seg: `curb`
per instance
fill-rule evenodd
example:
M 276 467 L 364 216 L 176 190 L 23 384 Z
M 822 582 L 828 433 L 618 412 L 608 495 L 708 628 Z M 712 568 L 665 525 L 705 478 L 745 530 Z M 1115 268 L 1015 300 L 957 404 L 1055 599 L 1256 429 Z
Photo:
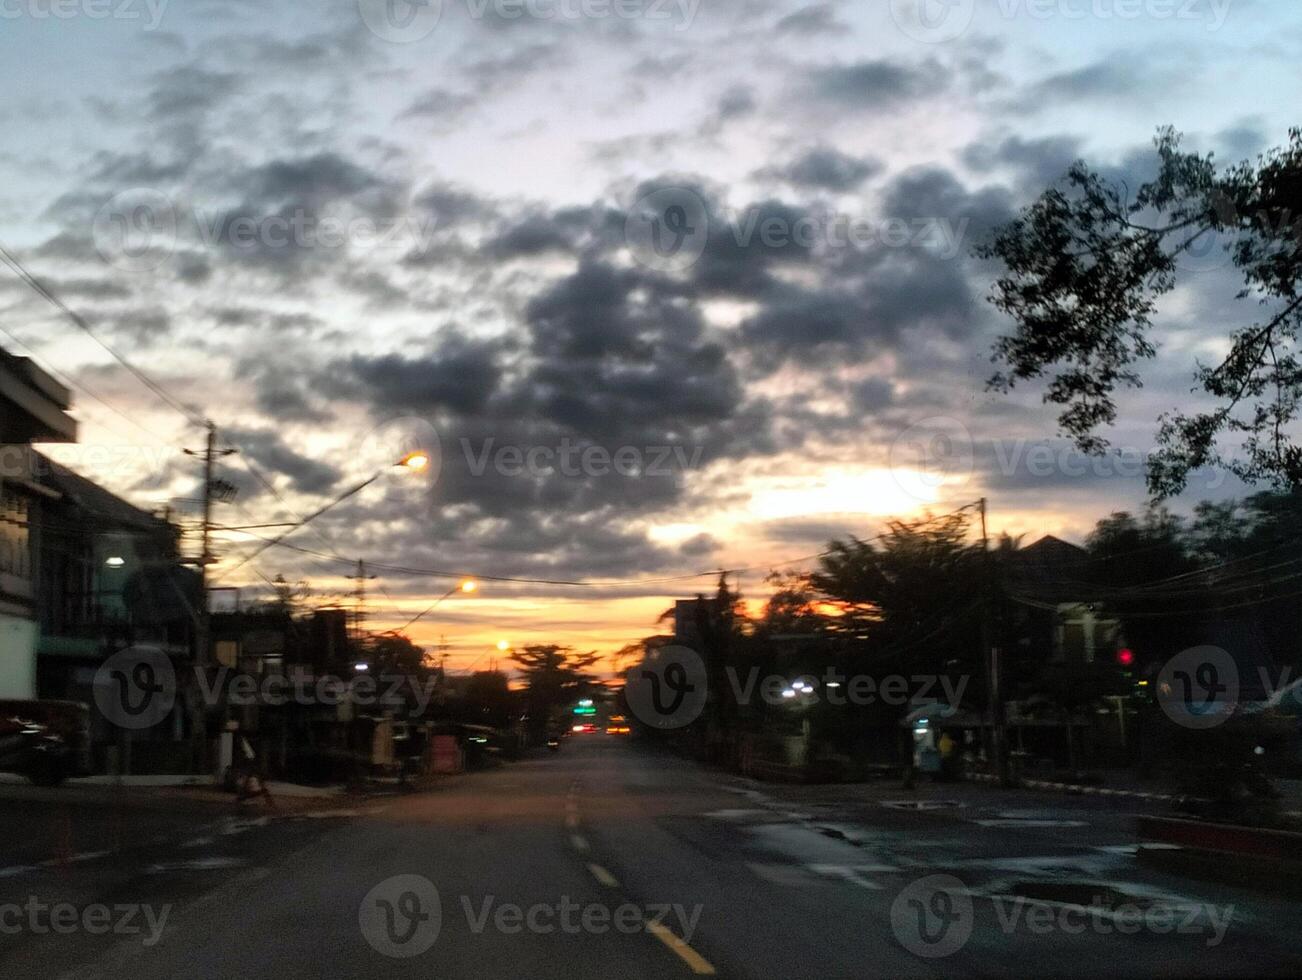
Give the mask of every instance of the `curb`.
M 1015 782 L 1019 788 L 1053 791 L 1077 795 L 1095 795 L 1163 802 L 1173 802 L 1180 798 L 1175 795 L 1160 793 L 1116 789 L 1105 787 L 1065 783 L 1043 780 L 1022 779 Z M 967 773 L 964 778 L 970 781 L 997 784 L 1000 780 L 996 775 L 981 773 Z

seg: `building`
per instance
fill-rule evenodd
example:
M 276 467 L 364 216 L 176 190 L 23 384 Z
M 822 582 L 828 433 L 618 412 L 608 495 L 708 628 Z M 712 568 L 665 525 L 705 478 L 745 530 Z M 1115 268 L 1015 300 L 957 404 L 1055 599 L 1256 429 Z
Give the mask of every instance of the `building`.
M 1005 588 L 1019 600 L 1025 619 L 1020 642 L 1029 649 L 1032 660 L 1040 663 L 1069 661 L 1089 663 L 1113 659 L 1120 641 L 1120 624 L 1116 619 L 1105 614 L 1097 597 L 1101 591 L 1091 580 L 1087 553 L 1084 549 L 1048 534 L 1028 546 L 1013 552 L 1006 573 Z
M 39 481 L 40 459 L 32 448 L 32 443 L 74 442 L 78 423 L 66 413 L 71 406 L 71 393 L 28 359 L 0 350 L 0 699 L 29 699 L 37 696 L 37 647 L 39 630 L 37 605 L 38 555 L 45 509 L 54 493 Z
M 36 484 L 42 488 L 41 534 L 36 554 L 35 599 L 38 633 L 36 646 L 37 697 L 95 704 L 94 689 L 97 670 L 106 658 L 123 649 L 140 646 L 163 650 L 180 667 L 192 658 L 201 602 L 199 571 L 182 564 L 179 529 L 167 520 L 137 508 L 89 480 L 35 452 Z M 139 738 L 135 751 L 137 772 L 146 767 L 174 768 L 187 756 L 184 710 L 178 705 L 165 723 Z M 92 736 L 97 747 L 112 741 L 115 734 L 96 712 L 92 712 Z

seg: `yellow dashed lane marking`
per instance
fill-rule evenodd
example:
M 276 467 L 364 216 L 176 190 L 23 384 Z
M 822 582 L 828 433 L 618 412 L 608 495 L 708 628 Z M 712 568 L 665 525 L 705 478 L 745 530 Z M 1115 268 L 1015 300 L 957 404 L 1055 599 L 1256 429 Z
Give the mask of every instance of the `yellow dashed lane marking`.
M 601 866 L 594 863 L 589 863 L 587 867 L 593 875 L 602 885 L 613 888 L 618 886 L 618 882 L 611 873 Z
M 714 975 L 716 971 L 712 964 L 699 954 L 689 945 L 661 923 L 647 923 L 648 931 L 682 959 L 696 975 Z

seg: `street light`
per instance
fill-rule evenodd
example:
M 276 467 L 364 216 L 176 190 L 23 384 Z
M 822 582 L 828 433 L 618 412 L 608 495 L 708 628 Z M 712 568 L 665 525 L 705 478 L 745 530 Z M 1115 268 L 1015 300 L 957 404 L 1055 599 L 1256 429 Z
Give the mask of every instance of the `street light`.
M 406 454 L 398 461 L 397 466 L 404 467 L 415 472 L 420 472 L 428 468 L 431 462 L 430 457 L 426 452 L 419 450 L 415 450 Z
M 398 468 L 417 473 L 430 465 L 430 456 L 426 451 L 414 450 L 403 455 L 390 467 L 381 468 L 368 478 L 347 490 L 325 505 L 310 514 L 275 538 L 267 540 L 264 544 L 222 575 L 227 577 L 259 556 L 268 549 L 279 544 L 296 530 L 306 525 L 362 491 L 378 480 L 391 468 Z
M 468 594 L 476 591 L 478 584 L 472 579 L 467 579 L 455 585 L 426 608 L 406 622 L 403 626 L 392 632 L 401 633 L 434 609 L 442 602 L 457 592 Z

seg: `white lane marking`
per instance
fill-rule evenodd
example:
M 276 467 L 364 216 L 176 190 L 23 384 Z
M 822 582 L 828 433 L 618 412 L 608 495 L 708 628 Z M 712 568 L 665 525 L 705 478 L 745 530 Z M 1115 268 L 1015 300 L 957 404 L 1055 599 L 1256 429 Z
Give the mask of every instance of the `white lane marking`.
M 589 863 L 587 866 L 589 870 L 601 885 L 614 888 L 619 886 L 619 884 L 612 874 L 603 867 L 594 863 Z
M 908 799 L 904 800 L 895 800 L 881 801 L 881 806 L 894 809 L 917 811 L 923 811 L 952 808 L 960 808 L 966 805 L 962 802 L 950 799 L 930 800 L 917 800 Z
M 1005 828 L 1016 827 L 1039 828 L 1071 828 L 1088 826 L 1088 822 L 1076 820 L 1022 819 L 978 819 L 970 822 L 989 828 Z
M 580 835 L 574 834 L 576 835 L 571 835 L 570 840 L 573 847 L 580 851 L 587 851 L 589 847 L 588 843 L 585 838 Z
M 866 870 L 875 866 L 865 866 L 857 867 L 841 865 L 815 864 L 809 864 L 809 869 L 823 876 L 839 878 L 860 887 L 870 890 L 882 890 L 883 886 L 876 882 L 863 877 L 860 871 Z

